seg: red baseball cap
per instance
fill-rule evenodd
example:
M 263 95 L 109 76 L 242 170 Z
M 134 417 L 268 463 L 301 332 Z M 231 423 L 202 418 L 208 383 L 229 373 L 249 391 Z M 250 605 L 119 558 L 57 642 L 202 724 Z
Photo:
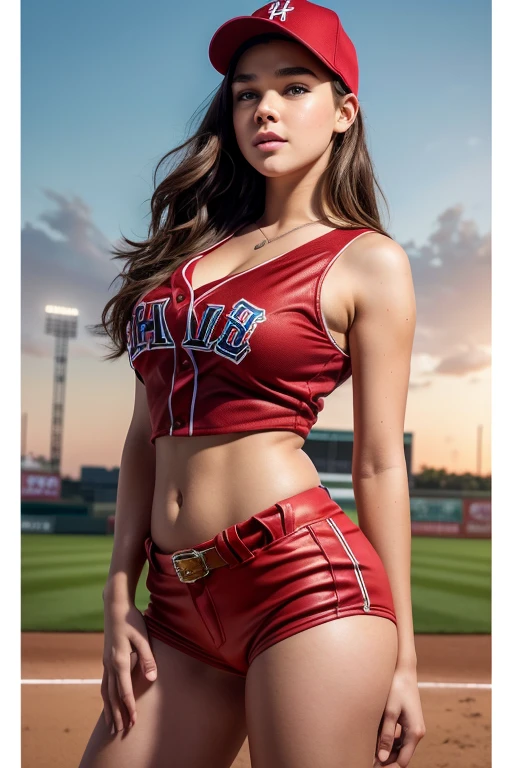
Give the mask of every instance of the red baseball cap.
M 344 30 L 337 14 L 332 10 L 306 0 L 274 0 L 255 11 L 252 15 L 234 17 L 220 26 L 212 37 L 209 47 L 209 58 L 215 69 L 223 75 L 227 72 L 231 58 L 240 45 L 253 36 L 268 32 L 278 32 L 283 33 L 300 42 L 311 51 L 328 67 L 340 76 L 353 93 L 357 96 L 359 75 L 356 50 L 352 42 Z

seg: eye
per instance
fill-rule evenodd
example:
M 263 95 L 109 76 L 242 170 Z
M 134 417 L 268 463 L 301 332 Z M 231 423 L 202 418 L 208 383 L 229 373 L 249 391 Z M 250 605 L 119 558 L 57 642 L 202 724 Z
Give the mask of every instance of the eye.
M 286 88 L 284 92 L 286 93 L 294 89 L 298 89 L 304 92 L 309 92 L 308 88 L 302 85 L 294 84 L 296 85 L 291 85 Z M 236 101 L 248 101 L 248 99 L 242 98 L 247 95 L 253 95 L 255 92 L 247 91 L 243 91 L 236 97 Z M 295 94 L 298 95 L 303 95 L 301 94 Z
M 287 90 L 298 89 L 304 92 L 309 92 L 309 88 L 308 90 L 306 87 L 299 85 L 292 85 L 284 92 L 289 91 Z

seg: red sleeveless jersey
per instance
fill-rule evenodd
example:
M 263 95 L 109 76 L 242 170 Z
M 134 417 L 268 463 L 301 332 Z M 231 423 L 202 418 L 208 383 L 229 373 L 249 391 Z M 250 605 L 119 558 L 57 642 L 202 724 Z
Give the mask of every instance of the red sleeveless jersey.
M 214 280 L 194 290 L 191 284 L 196 261 L 232 237 L 234 233 L 180 265 L 166 282 L 142 296 L 135 305 L 127 329 L 127 342 L 130 364 L 146 387 L 152 428 L 151 442 L 163 435 L 189 436 L 263 430 L 289 430 L 306 438 L 324 406 L 324 398 L 352 374 L 350 356 L 339 347 L 328 332 L 320 305 L 320 289 L 327 271 L 344 249 L 359 236 L 376 230 L 364 229 L 334 229 L 306 243 L 237 274 Z

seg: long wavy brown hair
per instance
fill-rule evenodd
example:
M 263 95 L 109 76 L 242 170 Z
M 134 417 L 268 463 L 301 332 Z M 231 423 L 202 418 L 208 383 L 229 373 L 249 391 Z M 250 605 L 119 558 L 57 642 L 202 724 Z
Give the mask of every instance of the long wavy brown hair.
M 199 128 L 185 141 L 162 157 L 155 168 L 153 179 L 155 189 L 151 199 L 151 220 L 147 239 L 137 242 L 122 235 L 122 244 L 129 249 L 112 248 L 113 258 L 125 260 L 122 271 L 114 280 L 122 279 L 121 289 L 105 304 L 100 322 L 90 327 L 94 334 L 111 337 L 110 352 L 105 359 L 117 359 L 127 350 L 126 327 L 137 299 L 145 293 L 161 284 L 191 255 L 201 252 L 239 229 L 259 219 L 264 214 L 265 198 L 265 177 L 253 168 L 240 152 L 233 127 L 231 82 L 238 59 L 251 46 L 277 39 L 291 40 L 288 36 L 278 33 L 268 33 L 249 38 L 232 57 L 228 71 L 210 102 Z M 348 130 L 335 136 L 329 163 L 319 178 L 317 188 L 322 214 L 344 228 L 371 228 L 388 236 L 381 223 L 376 197 L 377 188 L 388 208 L 386 199 L 376 178 L 366 142 L 363 116 L 360 105 L 357 116 Z M 341 78 L 331 80 L 334 101 L 337 106 L 350 91 Z M 176 162 L 161 182 L 156 185 L 159 169 L 173 155 Z

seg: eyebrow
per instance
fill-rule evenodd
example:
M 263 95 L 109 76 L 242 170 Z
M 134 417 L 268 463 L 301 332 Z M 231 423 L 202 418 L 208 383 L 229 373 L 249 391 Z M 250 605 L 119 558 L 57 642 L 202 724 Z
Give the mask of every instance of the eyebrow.
M 319 80 L 318 76 L 310 69 L 302 66 L 295 66 L 289 67 L 278 69 L 274 72 L 274 77 L 287 77 L 293 75 L 310 75 Z M 235 76 L 232 81 L 232 84 L 239 82 L 251 82 L 257 80 L 257 75 L 243 73 Z

